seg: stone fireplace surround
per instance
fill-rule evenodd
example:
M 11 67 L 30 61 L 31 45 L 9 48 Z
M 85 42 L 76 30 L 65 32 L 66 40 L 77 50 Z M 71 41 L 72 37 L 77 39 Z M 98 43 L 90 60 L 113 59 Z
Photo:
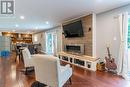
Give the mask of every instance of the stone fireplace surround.
M 62 46 L 64 52 L 65 50 L 65 46 L 69 44 L 84 44 L 84 55 L 91 56 L 92 56 L 93 52 L 92 54 L 92 32 L 93 34 L 92 29 L 93 31 L 92 24 L 92 14 L 88 15 L 78 19 L 77 20 L 80 20 L 82 21 L 84 36 L 82 37 L 67 38 L 66 39 L 63 33 L 62 38 Z M 76 20 L 71 21 L 63 24 L 65 24 L 70 23 L 76 21 Z

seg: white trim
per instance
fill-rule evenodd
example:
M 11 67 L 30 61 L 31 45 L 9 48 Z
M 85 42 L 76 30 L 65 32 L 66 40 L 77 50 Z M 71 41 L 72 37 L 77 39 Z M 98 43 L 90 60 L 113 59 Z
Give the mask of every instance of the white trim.
M 61 51 L 63 51 L 63 34 L 62 36 L 63 28 L 61 24 L 60 27 L 61 31 L 60 29 L 61 33 L 60 31 L 61 34 Z
M 92 56 L 95 57 L 96 57 L 96 14 L 94 12 L 92 15 Z

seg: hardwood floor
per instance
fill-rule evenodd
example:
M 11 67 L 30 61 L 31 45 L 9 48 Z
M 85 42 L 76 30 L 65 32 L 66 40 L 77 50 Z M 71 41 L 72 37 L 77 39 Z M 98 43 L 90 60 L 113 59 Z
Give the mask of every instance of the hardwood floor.
M 66 83 L 64 87 L 130 87 L 130 81 L 127 81 L 118 76 L 115 75 L 111 73 L 105 72 L 96 71 L 96 72 L 91 71 L 87 70 L 77 67 L 73 66 L 73 72 L 72 81 L 72 85 L 69 85 L 69 83 Z M 19 64 L 17 60 L 17 63 L 15 63 L 15 59 L 14 59 L 15 57 L 13 53 L 10 57 L 11 58 L 0 58 L 0 87 L 31 87 L 31 84 L 35 81 L 35 77 L 34 73 L 31 75 L 24 75 L 23 71 L 22 73 L 21 70 L 22 68 L 23 70 L 23 64 L 20 62 Z

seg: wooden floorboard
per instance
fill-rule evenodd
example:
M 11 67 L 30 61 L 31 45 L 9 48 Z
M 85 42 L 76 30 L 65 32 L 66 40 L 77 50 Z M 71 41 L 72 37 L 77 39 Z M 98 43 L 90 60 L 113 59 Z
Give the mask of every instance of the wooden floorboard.
M 64 85 L 64 87 L 130 87 L 130 81 L 127 81 L 120 77 L 114 74 L 107 72 L 103 72 L 97 71 L 95 72 L 91 71 L 81 68 L 74 66 L 73 67 L 73 72 L 72 81 L 72 85 L 69 85 L 69 82 Z M 24 68 L 22 63 L 17 61 L 16 63 L 15 60 L 15 54 L 13 54 L 8 58 L 0 58 L 0 87 L 31 87 L 31 85 L 35 80 L 35 75 L 33 72 L 32 74 L 27 76 L 28 75 L 25 75 L 22 71 L 21 73 L 21 69 L 23 69 Z

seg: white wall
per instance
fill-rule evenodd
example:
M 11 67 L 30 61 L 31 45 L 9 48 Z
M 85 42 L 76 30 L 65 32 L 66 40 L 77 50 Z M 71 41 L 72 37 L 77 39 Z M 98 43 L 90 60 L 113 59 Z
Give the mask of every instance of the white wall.
M 0 36 L 2 36 L 2 32 L 0 32 Z
M 107 56 L 106 44 L 110 44 L 110 49 L 112 56 L 112 57 L 116 58 L 118 57 L 119 45 L 120 40 L 119 35 L 119 29 L 117 25 L 117 18 L 118 14 L 123 13 L 121 12 L 126 12 L 126 11 L 130 12 L 130 5 L 126 5 L 128 6 L 119 7 L 121 8 L 114 9 L 110 11 L 99 14 L 96 15 L 96 28 L 97 26 L 96 35 L 96 47 L 97 47 L 96 49 L 97 57 L 99 57 L 103 59 L 104 59 L 105 56 Z
M 93 33 L 92 38 L 92 56 L 95 57 L 96 57 L 97 53 L 96 52 L 96 14 L 94 12 L 92 15 L 92 35 Z
M 45 52 L 46 49 L 45 48 L 46 45 L 45 40 L 45 32 L 39 32 L 41 33 L 34 34 L 32 35 L 32 39 L 34 44 L 39 44 L 40 43 L 42 47 L 42 50 Z
M 62 27 L 58 27 L 57 29 L 56 27 L 57 40 L 57 52 L 61 52 L 62 50 Z
M 57 35 L 57 52 L 63 51 L 62 50 L 62 31 L 61 27 L 56 27 L 58 28 L 55 28 L 51 30 L 47 30 L 47 31 L 34 34 L 33 33 L 32 39 L 33 37 L 33 43 L 36 44 L 41 43 L 43 51 L 45 52 L 46 50 L 46 38 L 45 33 L 47 32 L 51 32 L 55 31 Z

